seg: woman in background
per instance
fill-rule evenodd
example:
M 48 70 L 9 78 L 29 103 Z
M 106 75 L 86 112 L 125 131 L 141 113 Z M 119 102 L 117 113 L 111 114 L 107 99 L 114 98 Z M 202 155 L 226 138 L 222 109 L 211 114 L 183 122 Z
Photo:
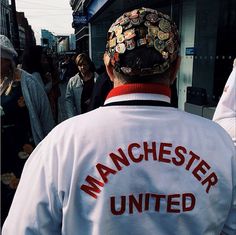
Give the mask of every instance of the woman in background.
M 54 126 L 51 110 L 45 91 L 37 81 L 28 73 L 21 69 L 17 69 L 14 60 L 17 54 L 11 43 L 7 37 L 3 35 L 0 35 L 1 59 L 1 83 L 0 87 L 1 101 L 0 111 L 1 115 L 1 223 L 2 225 L 7 215 L 20 178 L 21 173 L 24 166 L 25 162 L 35 147 L 50 131 Z
M 95 71 L 95 67 L 93 62 L 91 60 L 87 54 L 83 53 L 82 53 L 77 56 L 75 61 L 79 71 L 77 74 L 68 81 L 65 97 L 65 104 L 67 116 L 69 118 L 86 112 L 89 111 L 90 100 L 91 98 L 94 85 L 98 76 L 98 75 Z

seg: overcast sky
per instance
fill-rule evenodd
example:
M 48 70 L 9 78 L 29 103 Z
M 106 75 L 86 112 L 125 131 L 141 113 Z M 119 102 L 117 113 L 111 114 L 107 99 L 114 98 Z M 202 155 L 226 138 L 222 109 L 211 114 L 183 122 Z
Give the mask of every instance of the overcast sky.
M 74 33 L 74 30 L 71 25 L 72 23 L 72 9 L 69 3 L 70 0 L 16 0 L 16 10 L 19 12 L 24 12 L 27 19 L 29 23 L 34 31 L 37 43 L 40 44 L 41 33 L 41 29 L 46 29 L 57 35 L 65 34 L 66 35 Z

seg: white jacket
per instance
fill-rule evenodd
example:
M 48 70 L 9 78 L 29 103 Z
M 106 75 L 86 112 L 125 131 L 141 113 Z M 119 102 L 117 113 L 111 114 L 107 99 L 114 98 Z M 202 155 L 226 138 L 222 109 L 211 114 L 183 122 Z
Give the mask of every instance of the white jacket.
M 79 74 L 76 74 L 75 76 L 69 79 L 66 90 L 65 97 L 65 107 L 67 115 L 68 118 L 81 114 L 81 99 L 83 88 L 84 83 L 82 79 Z M 97 73 L 94 73 L 94 81 L 95 83 L 98 76 L 98 74 Z
M 222 126 L 229 134 L 233 140 L 236 146 L 236 65 L 235 65 L 227 81 L 222 95 L 219 101 L 215 112 L 213 118 L 213 120 Z
M 67 120 L 56 127 L 40 144 L 31 155 L 25 166 L 22 177 L 7 219 L 3 228 L 3 235 L 52 235 L 56 234 L 71 235 L 209 235 L 219 235 L 221 231 L 232 235 L 236 233 L 236 159 L 234 146 L 231 139 L 226 132 L 212 121 L 170 107 L 160 106 L 170 101 L 167 88 L 151 85 L 127 85 L 115 88 L 109 94 L 104 106 L 90 112 Z

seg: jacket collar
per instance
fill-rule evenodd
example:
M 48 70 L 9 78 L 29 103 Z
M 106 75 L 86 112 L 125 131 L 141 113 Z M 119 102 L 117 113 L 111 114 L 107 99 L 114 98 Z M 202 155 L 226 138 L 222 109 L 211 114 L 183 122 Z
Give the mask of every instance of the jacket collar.
M 145 84 L 137 83 L 135 84 L 125 84 L 112 89 L 109 93 L 106 99 L 105 104 L 107 104 L 113 102 L 121 101 L 134 100 L 155 100 L 162 101 L 170 103 L 171 91 L 169 87 L 165 85 L 156 83 L 151 83 Z

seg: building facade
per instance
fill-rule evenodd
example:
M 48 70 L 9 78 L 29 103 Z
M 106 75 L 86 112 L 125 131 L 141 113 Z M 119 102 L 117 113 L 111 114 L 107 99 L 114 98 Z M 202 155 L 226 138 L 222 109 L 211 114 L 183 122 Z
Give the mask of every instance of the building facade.
M 1 21 L 1 25 L 0 30 L 1 34 L 7 36 L 11 41 L 12 37 L 12 31 L 11 18 L 11 14 L 12 14 L 10 5 L 8 0 L 1 0 L 1 15 L 0 19 Z
M 20 45 L 20 50 L 22 50 L 23 51 L 26 45 L 26 37 L 25 28 L 23 28 L 20 24 L 18 27 L 19 31 L 19 35 Z
M 70 3 L 71 6 L 73 11 L 73 19 L 72 26 L 75 30 L 76 50 L 79 53 L 83 53 L 81 52 L 88 53 L 89 53 L 89 38 L 90 32 L 89 34 L 88 19 L 87 8 L 86 8 L 89 2 L 88 0 L 71 0 Z
M 13 44 L 16 50 L 18 51 L 19 55 L 21 55 L 26 45 L 28 46 L 35 45 L 36 43 L 34 33 L 26 18 L 24 14 L 24 12 L 17 12 L 15 9 L 15 2 L 11 0 L 11 5 L 9 4 L 9 0 L 1 0 L 1 25 L 0 29 L 2 34 L 8 37 Z
M 75 34 L 71 34 L 69 37 L 70 45 L 70 51 L 75 51 L 76 49 L 76 38 Z
M 45 29 L 41 29 L 41 45 L 46 48 L 52 51 L 56 52 L 57 43 L 56 36 L 52 33 L 49 31 Z
M 32 28 L 29 24 L 27 19 L 24 14 L 24 12 L 16 12 L 17 21 L 18 25 L 19 36 L 20 44 L 20 49 L 22 54 L 26 46 L 28 47 L 36 45 L 36 40 Z
M 70 37 L 67 35 L 58 35 L 56 36 L 57 44 L 57 53 L 59 54 L 63 54 L 69 51 L 70 51 Z
M 203 115 L 204 107 L 215 107 L 223 90 L 224 85 L 231 71 L 233 60 L 236 56 L 236 49 L 235 45 L 236 39 L 236 13 L 235 15 L 236 4 L 235 0 L 155 0 L 93 0 L 89 1 L 83 0 L 71 0 L 71 5 L 74 13 L 81 12 L 87 17 L 88 23 L 88 31 L 82 35 L 82 28 L 75 27 L 75 32 L 81 33 L 80 38 L 86 38 L 89 49 L 89 53 L 96 66 L 99 67 L 103 62 L 102 58 L 105 48 L 107 31 L 116 18 L 118 18 L 123 12 L 144 6 L 154 8 L 170 15 L 175 22 L 177 23 L 181 37 L 181 49 L 180 53 L 181 59 L 181 67 L 177 79 L 178 101 L 178 105 L 180 109 L 186 109 L 186 103 L 195 101 L 190 97 L 197 96 L 201 101 L 201 96 L 206 93 L 206 97 L 205 101 L 199 104 L 200 108 L 199 115 Z M 196 93 L 192 93 L 188 96 L 189 86 L 197 89 Z M 201 88 L 199 92 L 197 88 Z M 201 89 L 204 91 L 202 94 Z

